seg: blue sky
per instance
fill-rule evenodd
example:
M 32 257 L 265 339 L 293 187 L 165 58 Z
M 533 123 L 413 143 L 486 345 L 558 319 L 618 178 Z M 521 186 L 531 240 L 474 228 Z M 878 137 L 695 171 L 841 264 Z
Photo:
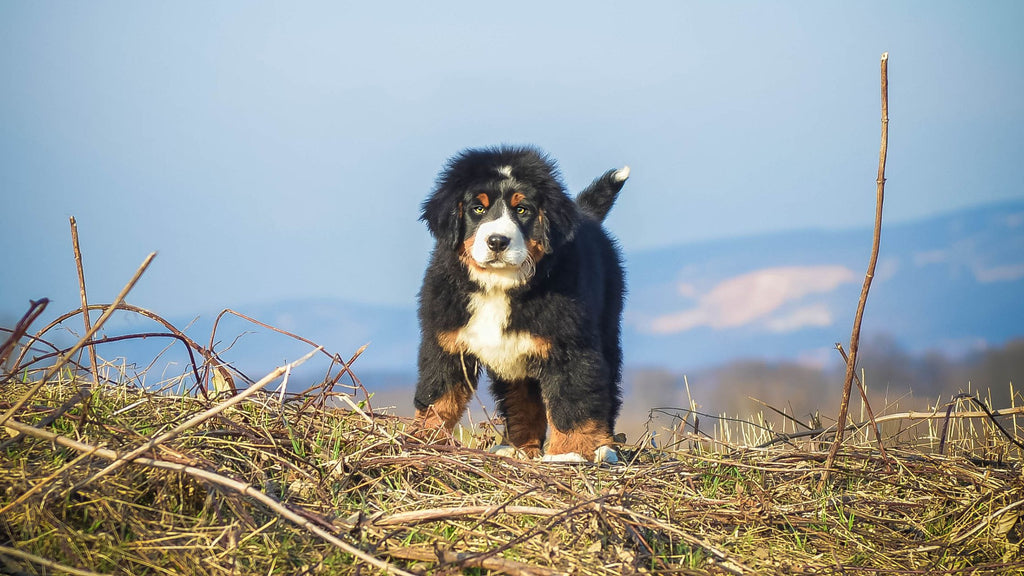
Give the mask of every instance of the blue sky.
M 109 302 L 150 250 L 160 254 L 129 300 L 167 316 L 197 314 L 283 299 L 328 297 L 368 303 L 412 306 L 431 242 L 417 212 L 444 160 L 464 147 L 509 143 L 535 143 L 556 158 L 572 191 L 607 169 L 629 164 L 634 172 L 608 223 L 628 254 L 674 244 L 794 229 L 870 226 L 879 140 L 879 55 L 890 52 L 890 136 L 886 220 L 898 222 L 1024 195 L 1024 2 L 930 2 L 784 3 L 701 2 L 309 3 L 3 2 L 0 12 L 0 322 L 20 316 L 31 298 L 50 296 L 56 312 L 77 307 L 78 296 L 67 217 L 78 219 L 92 301 Z

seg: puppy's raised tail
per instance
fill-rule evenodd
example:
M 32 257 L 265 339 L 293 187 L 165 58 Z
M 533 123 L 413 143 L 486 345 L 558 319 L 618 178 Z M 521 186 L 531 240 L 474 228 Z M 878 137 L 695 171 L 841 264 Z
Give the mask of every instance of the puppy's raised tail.
M 610 170 L 595 180 L 577 196 L 576 202 L 581 211 L 593 217 L 598 221 L 603 221 L 612 207 L 619 193 L 630 174 L 630 168 L 626 166 L 622 168 Z

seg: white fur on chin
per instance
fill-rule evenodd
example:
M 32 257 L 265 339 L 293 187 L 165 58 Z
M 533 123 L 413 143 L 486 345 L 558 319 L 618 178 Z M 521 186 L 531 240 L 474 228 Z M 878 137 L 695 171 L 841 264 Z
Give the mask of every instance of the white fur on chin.
M 468 267 L 470 279 L 486 291 L 507 291 L 525 285 L 533 276 L 535 272 L 535 265 L 532 257 L 527 255 L 526 259 L 519 265 L 515 267 L 492 267 L 481 270 L 474 267 Z

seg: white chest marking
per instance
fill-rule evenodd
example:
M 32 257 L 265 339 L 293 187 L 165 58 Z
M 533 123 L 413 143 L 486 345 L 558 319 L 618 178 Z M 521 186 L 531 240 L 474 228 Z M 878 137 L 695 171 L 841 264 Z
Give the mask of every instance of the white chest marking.
M 542 343 L 531 334 L 523 331 L 507 331 L 511 309 L 508 295 L 502 290 L 490 290 L 472 293 L 468 307 L 471 316 L 465 327 L 460 330 L 458 337 L 459 342 L 497 375 L 510 380 L 528 377 L 527 364 L 527 357 L 531 355 L 546 354 Z

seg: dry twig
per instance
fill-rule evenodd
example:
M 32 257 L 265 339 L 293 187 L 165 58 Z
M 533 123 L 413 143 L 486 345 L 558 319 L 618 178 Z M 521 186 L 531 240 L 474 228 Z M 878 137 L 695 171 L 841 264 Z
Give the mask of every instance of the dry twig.
M 145 452 L 175 437 L 181 433 L 192 428 L 231 407 L 245 400 L 296 366 L 300 365 L 322 349 L 322 347 L 318 347 L 294 362 L 276 369 L 241 393 L 193 417 L 181 424 L 155 438 L 150 440 L 127 454 L 123 455 L 106 467 L 75 487 L 77 490 L 115 470 Z
M 406 547 L 404 548 L 391 548 L 382 552 L 387 555 L 396 558 L 424 561 L 436 561 L 465 568 L 472 568 L 476 567 L 516 576 L 553 576 L 565 573 L 546 568 L 494 557 L 462 552 L 455 552 L 438 548 L 430 549 L 419 547 Z
M 26 333 L 29 327 L 45 309 L 50 300 L 42 298 L 37 301 L 31 301 L 29 309 L 18 322 L 8 338 L 0 347 L 0 368 L 4 365 L 10 355 L 16 347 L 18 342 Z M 13 374 L 15 370 L 10 371 Z
M 876 205 L 873 241 L 871 255 L 858 304 L 850 341 L 849 359 L 847 363 L 842 399 L 837 419 L 837 432 L 827 456 L 822 482 L 826 481 L 843 441 L 845 427 L 853 381 L 856 369 L 857 354 L 859 349 L 860 331 L 865 306 L 877 262 L 881 235 L 882 211 L 884 197 L 885 169 L 887 150 L 888 116 L 888 99 L 887 95 L 888 83 L 887 73 L 888 51 L 881 55 L 881 97 L 882 117 L 881 140 L 876 188 Z
M 892 469 L 886 452 L 880 429 L 878 425 L 864 386 L 861 380 L 854 370 L 854 380 L 858 388 L 863 404 L 867 411 L 869 421 L 881 456 L 886 465 L 886 470 L 891 473 Z M 837 342 L 836 347 L 843 359 L 846 365 L 850 365 L 850 360 L 842 346 L 842 344 Z
M 85 332 L 87 334 L 91 332 L 91 319 L 88 312 L 88 303 L 83 264 L 79 241 L 77 223 L 75 218 L 71 215 L 70 219 L 71 235 L 74 255 L 78 277 L 82 307 L 82 313 Z M 94 383 L 99 383 L 99 374 L 97 358 L 95 348 L 91 345 L 87 345 L 90 359 L 90 365 Z
M 267 494 L 256 489 L 250 484 L 238 481 L 206 470 L 156 459 L 139 457 L 129 460 L 115 451 L 94 446 L 39 429 L 12 419 L 6 422 L 4 426 L 16 432 L 44 440 L 82 452 L 88 452 L 112 461 L 128 461 L 142 465 L 184 473 L 201 480 L 227 488 L 256 500 L 297 525 L 315 534 L 326 541 L 352 555 L 391 574 L 406 576 L 412 575 L 364 552 L 331 534 L 311 521 L 305 516 L 289 509 Z
M 11 557 L 22 559 L 47 568 L 76 576 L 104 576 L 104 575 L 63 565 L 41 557 L 13 548 L 0 545 L 0 555 L 5 555 Z
M 104 324 L 131 290 L 147 268 L 156 255 L 156 252 L 149 254 L 137 270 L 135 274 L 118 295 L 111 306 L 106 310 L 88 332 L 70 349 L 43 375 L 35 385 L 31 388 L 0 417 L 0 426 L 10 418 L 32 398 L 47 381 L 77 353 Z

